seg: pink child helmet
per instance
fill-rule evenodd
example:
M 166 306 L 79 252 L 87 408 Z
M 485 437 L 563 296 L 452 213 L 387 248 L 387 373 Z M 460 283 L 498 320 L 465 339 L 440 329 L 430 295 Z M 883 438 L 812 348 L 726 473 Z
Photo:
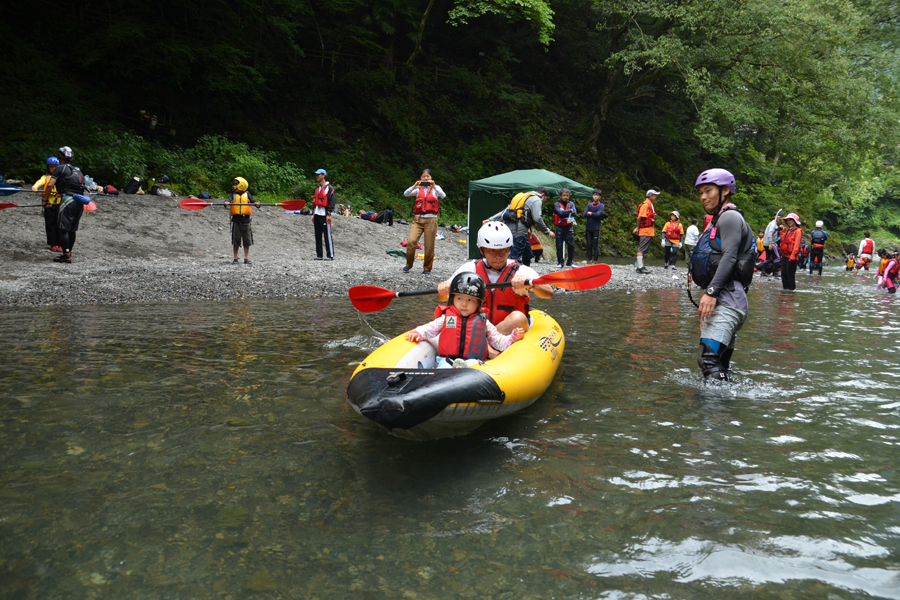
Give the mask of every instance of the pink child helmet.
M 719 186 L 724 186 L 729 188 L 732 194 L 736 194 L 736 181 L 734 175 L 730 172 L 724 169 L 718 168 L 714 168 L 703 171 L 698 177 L 695 183 L 695 188 L 705 184 L 713 184 Z

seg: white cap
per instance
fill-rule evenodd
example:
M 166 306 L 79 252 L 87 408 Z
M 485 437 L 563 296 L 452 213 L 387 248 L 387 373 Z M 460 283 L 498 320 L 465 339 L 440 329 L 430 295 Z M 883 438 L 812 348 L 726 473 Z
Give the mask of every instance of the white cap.
M 653 195 L 657 195 L 657 197 L 660 193 L 660 192 L 654 189 L 650 189 L 646 192 L 645 197 L 648 198 Z

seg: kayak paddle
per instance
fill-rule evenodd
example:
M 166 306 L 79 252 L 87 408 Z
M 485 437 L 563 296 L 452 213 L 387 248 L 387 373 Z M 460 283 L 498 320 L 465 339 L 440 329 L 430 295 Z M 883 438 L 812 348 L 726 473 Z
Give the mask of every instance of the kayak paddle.
M 550 284 L 564 289 L 577 290 L 585 290 L 597 288 L 606 284 L 611 278 L 611 268 L 605 264 L 583 266 L 569 270 L 551 273 L 529 281 L 530 286 Z M 398 292 L 374 286 L 352 286 L 348 292 L 352 305 L 362 312 L 368 313 L 375 312 L 387 307 L 394 298 L 438 294 L 438 289 Z M 487 284 L 490 289 L 498 288 L 511 287 L 511 282 Z
M 43 207 L 43 204 L 22 205 L 18 205 L 13 203 L 0 203 L 0 210 L 11 208 Z M 85 211 L 90 211 L 97 210 L 97 206 L 92 200 L 90 203 L 84 206 Z
M 209 206 L 224 206 L 226 203 L 211 203 L 199 199 L 187 198 L 179 201 L 179 205 L 182 209 L 192 211 L 201 210 Z M 277 206 L 281 207 L 285 210 L 300 210 L 305 207 L 306 201 L 302 199 L 296 199 L 274 204 L 263 204 L 263 206 Z

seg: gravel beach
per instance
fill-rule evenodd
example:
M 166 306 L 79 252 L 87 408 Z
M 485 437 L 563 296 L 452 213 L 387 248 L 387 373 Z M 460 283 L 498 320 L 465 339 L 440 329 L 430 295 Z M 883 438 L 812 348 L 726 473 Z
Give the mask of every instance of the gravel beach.
M 286 212 L 275 206 L 253 210 L 253 244 L 248 265 L 233 263 L 227 209 L 215 205 L 199 211 L 183 211 L 172 198 L 124 195 L 116 197 L 93 197 L 99 209 L 82 218 L 71 264 L 54 263 L 46 244 L 41 208 L 13 208 L 0 211 L 0 305 L 14 306 L 69 305 L 192 301 L 249 298 L 346 296 L 349 286 L 374 285 L 400 291 L 435 287 L 439 281 L 448 277 L 467 257 L 466 235 L 439 228 L 446 239 L 437 240 L 433 273 L 424 276 L 420 259 L 409 274 L 401 273 L 406 261 L 385 253 L 389 249 L 401 249 L 410 227 L 395 222 L 393 228 L 350 217 L 333 216 L 335 261 L 315 261 L 315 242 L 311 217 Z M 674 273 L 653 267 L 651 275 L 637 275 L 632 266 L 614 266 L 612 279 L 603 289 L 645 289 L 684 286 L 685 272 L 681 267 Z M 23 192 L 5 199 L 20 204 L 38 203 L 38 194 Z M 555 270 L 555 264 L 543 261 L 534 267 L 543 275 Z

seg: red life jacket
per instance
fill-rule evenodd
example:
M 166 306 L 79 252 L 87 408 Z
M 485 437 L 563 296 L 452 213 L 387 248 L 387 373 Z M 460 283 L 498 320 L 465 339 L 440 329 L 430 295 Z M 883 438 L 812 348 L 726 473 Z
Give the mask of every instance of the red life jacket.
M 639 221 L 639 228 L 645 228 L 654 226 L 656 215 L 655 209 L 650 201 L 650 213 L 645 217 L 640 217 L 640 208 L 644 204 L 639 205 L 637 214 Z
M 439 199 L 436 195 L 433 185 L 426 187 L 420 187 L 414 205 L 414 214 L 418 215 L 423 214 L 437 214 L 439 211 Z
M 482 311 L 491 323 L 496 325 L 501 322 L 514 311 L 523 312 L 527 317 L 529 310 L 529 296 L 523 296 L 515 293 L 511 287 L 497 289 L 487 288 L 485 300 L 482 304 Z M 514 262 L 509 264 L 502 270 L 498 279 L 498 283 L 510 281 L 519 269 L 519 264 Z M 476 260 L 475 269 L 477 274 L 486 282 L 490 281 L 485 260 Z
M 809 252 L 809 248 L 805 246 L 801 246 L 800 251 L 800 256 L 808 256 L 810 251 Z
M 559 226 L 567 226 L 571 224 L 569 221 L 572 217 L 562 217 L 554 211 L 553 219 L 554 225 Z M 570 201 L 564 205 L 562 201 L 559 201 L 555 203 L 557 207 L 562 210 L 566 210 L 574 207 L 573 203 Z
M 666 238 L 670 240 L 674 243 L 679 243 L 681 238 L 681 233 L 679 229 L 680 223 L 676 222 L 674 223 L 670 221 L 666 224 L 666 228 L 664 234 Z
M 898 263 L 897 259 L 891 258 L 885 266 L 883 276 L 890 279 L 897 279 L 900 277 L 900 273 L 898 273 Z
M 874 241 L 870 239 L 866 239 L 863 248 L 862 254 L 872 254 L 874 251 Z
M 329 206 L 328 194 L 329 188 L 331 188 L 330 184 L 327 183 L 323 186 L 318 186 L 313 195 L 313 202 L 314 206 L 318 207 L 322 207 L 327 209 Z
M 793 228 L 786 230 L 782 236 L 779 251 L 784 256 L 789 256 L 794 253 L 795 248 L 802 236 L 802 231 L 797 227 L 793 227 Z M 794 234 L 800 230 L 800 235 L 796 235 Z
M 444 312 L 444 325 L 440 335 L 438 353 L 441 357 L 486 360 L 488 353 L 487 326 L 487 318 L 482 312 L 468 317 L 462 317 L 454 305 L 438 307 L 439 311 Z

